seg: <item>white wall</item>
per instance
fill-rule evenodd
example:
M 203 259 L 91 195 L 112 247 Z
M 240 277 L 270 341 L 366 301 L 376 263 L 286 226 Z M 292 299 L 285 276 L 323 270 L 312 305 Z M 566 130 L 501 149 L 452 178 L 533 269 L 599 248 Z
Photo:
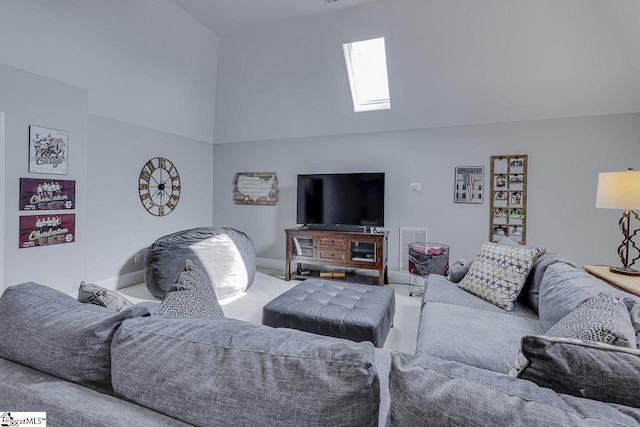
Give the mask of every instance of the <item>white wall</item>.
M 595 0 L 484 0 L 385 0 L 323 16 L 222 37 L 220 46 L 215 135 L 218 142 L 261 140 L 399 130 L 640 111 L 640 71 L 633 59 L 636 52 L 623 37 L 635 32 L 623 33 L 604 11 L 620 6 L 620 11 L 635 11 L 618 2 Z M 392 110 L 354 114 L 341 45 L 347 42 L 385 36 Z
M 144 255 L 146 248 L 159 237 L 184 229 L 211 225 L 213 197 L 211 189 L 213 148 L 211 144 L 198 141 L 101 117 L 90 115 L 89 120 L 88 191 L 87 195 L 89 227 L 87 231 L 88 246 L 87 261 L 87 280 L 94 281 L 110 288 L 117 288 L 144 281 L 143 277 Z M 165 157 L 175 165 L 181 177 L 181 191 L 179 201 L 174 211 L 163 217 L 155 217 L 147 212 L 140 201 L 138 189 L 139 175 L 142 168 L 148 160 L 158 156 Z M 140 263 L 134 263 L 136 253 L 141 253 Z
M 169 0 L 111 0 L 105 1 L 51 0 L 1 0 L 0 10 L 0 62 L 44 76 L 89 89 L 89 113 L 208 142 L 212 141 L 219 39 Z
M 601 0 L 490 0 L 481 2 L 465 0 L 386 0 L 326 15 L 221 37 L 218 74 L 215 141 L 235 143 L 214 146 L 214 225 L 231 225 L 246 231 L 254 240 L 260 257 L 284 260 L 284 228 L 295 225 L 295 178 L 297 173 L 376 171 L 387 172 L 387 227 L 390 231 L 390 269 L 397 270 L 399 226 L 428 226 L 430 240 L 450 243 L 452 260 L 474 257 L 482 242 L 489 238 L 489 201 L 481 205 L 453 204 L 454 166 L 484 166 L 488 175 L 490 155 L 529 154 L 528 209 L 528 242 L 558 251 L 580 263 L 618 263 L 616 249 L 622 239 L 616 224 L 621 212 L 595 209 L 597 172 L 639 167 L 640 152 L 640 77 L 631 20 L 620 18 L 638 9 L 630 1 L 612 2 Z M 381 36 L 386 40 L 392 110 L 354 114 L 341 44 Z M 231 201 L 231 178 L 238 171 L 277 172 L 280 184 L 280 201 L 276 207 L 236 206 Z M 422 182 L 422 193 L 409 192 L 410 182 Z
M 80 280 L 84 280 L 87 255 L 87 236 L 85 231 L 87 222 L 87 201 L 85 196 L 87 189 L 87 94 L 86 90 L 0 64 L 0 111 L 5 111 L 5 149 L 4 168 L 0 173 L 4 174 L 4 210 L 1 215 L 4 226 L 4 287 L 27 281 L 45 283 L 67 292 L 77 290 Z M 76 214 L 76 239 L 74 243 L 19 249 L 19 215 L 35 214 L 19 210 L 19 181 L 20 177 L 39 178 L 57 177 L 76 181 L 76 208 L 71 212 Z M 63 176 L 28 173 L 28 163 L 29 125 L 35 125 L 68 131 L 68 174 Z
M 561 253 L 582 264 L 604 263 L 619 264 L 615 250 L 623 238 L 616 224 L 622 212 L 595 208 L 595 195 L 598 172 L 623 170 L 629 167 L 640 168 L 640 113 L 497 124 L 320 137 L 214 145 L 214 225 L 234 226 L 246 232 L 255 241 L 258 257 L 284 260 L 285 252 L 284 228 L 295 226 L 296 174 L 303 173 L 386 171 L 386 227 L 390 232 L 390 270 L 398 270 L 398 230 L 400 226 L 429 227 L 429 240 L 447 243 L 451 246 L 451 260 L 474 258 L 483 241 L 489 240 L 489 200 L 479 205 L 453 204 L 454 166 L 484 166 L 488 177 L 490 156 L 504 154 L 525 154 L 529 155 L 528 178 L 528 244 L 545 247 Z M 231 186 L 234 174 L 241 171 L 276 172 L 279 180 L 279 203 L 272 207 L 233 205 Z M 411 182 L 422 182 L 422 192 L 416 193 L 408 190 Z M 489 179 L 485 178 L 485 188 L 489 189 Z
M 217 66 L 218 38 L 169 0 L 101 1 L 55 0 L 5 0 L 0 3 L 0 109 L 5 112 L 6 155 L 2 190 L 4 232 L 4 287 L 26 281 L 37 281 L 68 292 L 75 292 L 81 280 L 96 281 L 113 288 L 141 280 L 143 263 L 134 264 L 132 257 L 160 236 L 186 228 L 211 225 L 212 211 L 212 147 Z M 28 124 L 68 130 L 70 174 L 64 178 L 77 180 L 76 243 L 35 249 L 18 249 L 18 179 L 27 175 Z M 139 200 L 137 185 L 143 163 L 155 156 L 164 156 L 175 162 L 184 181 L 180 202 L 174 212 L 163 218 L 154 217 L 145 211 Z

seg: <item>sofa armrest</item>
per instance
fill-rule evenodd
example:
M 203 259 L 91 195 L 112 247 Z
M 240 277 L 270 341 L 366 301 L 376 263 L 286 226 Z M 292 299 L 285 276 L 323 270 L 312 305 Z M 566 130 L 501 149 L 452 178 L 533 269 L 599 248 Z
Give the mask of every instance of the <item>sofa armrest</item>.
M 406 426 L 424 425 L 426 419 L 431 425 L 446 426 L 505 426 L 521 425 L 576 426 L 610 424 L 636 426 L 640 418 L 640 409 L 559 394 L 550 389 L 540 387 L 529 381 L 513 378 L 507 375 L 433 357 L 410 355 L 394 352 L 392 358 L 389 386 L 391 399 L 391 425 Z

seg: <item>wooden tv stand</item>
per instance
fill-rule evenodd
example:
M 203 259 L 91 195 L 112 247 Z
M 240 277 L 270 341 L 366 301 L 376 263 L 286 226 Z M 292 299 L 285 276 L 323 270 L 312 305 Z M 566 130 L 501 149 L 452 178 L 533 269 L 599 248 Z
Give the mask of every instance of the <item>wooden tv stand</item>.
M 302 227 L 286 229 L 286 257 L 285 280 L 309 278 L 309 275 L 296 271 L 292 274 L 291 269 L 291 262 L 324 266 L 341 267 L 347 269 L 365 269 L 378 271 L 377 284 L 381 285 L 388 284 L 387 268 L 388 264 L 388 231 L 368 233 L 360 231 L 347 231 L 310 229 Z M 324 273 L 322 277 L 330 279 L 340 278 L 344 280 L 350 280 L 350 274 L 345 277 L 343 273 Z

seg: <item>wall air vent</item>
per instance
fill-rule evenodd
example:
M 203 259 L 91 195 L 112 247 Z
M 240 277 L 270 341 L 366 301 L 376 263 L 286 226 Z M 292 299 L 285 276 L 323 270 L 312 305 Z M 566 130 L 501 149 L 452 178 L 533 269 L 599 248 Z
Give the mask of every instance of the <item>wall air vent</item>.
M 399 271 L 404 272 L 409 272 L 409 244 L 416 242 L 427 242 L 427 228 L 420 228 L 400 227 L 399 251 L 398 249 L 399 257 Z

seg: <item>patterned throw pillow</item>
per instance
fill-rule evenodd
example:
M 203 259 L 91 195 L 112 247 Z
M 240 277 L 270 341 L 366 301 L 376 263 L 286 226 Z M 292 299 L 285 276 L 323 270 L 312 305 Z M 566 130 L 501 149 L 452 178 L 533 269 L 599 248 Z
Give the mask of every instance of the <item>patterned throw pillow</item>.
M 78 295 L 78 301 L 102 306 L 118 312 L 123 311 L 135 305 L 123 296 L 116 292 L 94 284 L 82 281 L 79 288 Z
M 600 343 L 636 349 L 636 333 L 625 301 L 618 297 L 601 291 L 599 294 L 586 301 L 571 312 L 566 315 L 547 331 L 545 337 L 565 338 L 590 342 Z M 518 353 L 516 360 L 509 372 L 510 376 L 519 377 L 526 376 L 526 371 L 532 362 L 527 358 L 521 348 Z M 570 364 L 571 357 L 568 355 L 566 363 Z
M 525 246 L 513 247 L 487 242 L 482 247 L 478 256 L 465 276 L 457 286 L 508 311 L 513 308 L 513 303 L 517 298 L 524 285 L 528 273 L 537 257 L 542 254 L 544 250 Z
M 190 260 L 186 260 L 186 265 L 184 271 L 179 274 L 177 280 L 171 287 L 164 297 L 155 314 L 167 317 L 182 317 L 198 319 L 224 320 L 225 317 L 212 285 L 206 275 L 201 272 Z
M 635 330 L 632 324 L 628 309 L 624 301 L 620 298 L 602 291 L 598 295 L 588 300 L 564 317 L 550 329 L 545 335 L 550 336 L 580 339 L 604 343 L 624 347 L 636 348 Z

